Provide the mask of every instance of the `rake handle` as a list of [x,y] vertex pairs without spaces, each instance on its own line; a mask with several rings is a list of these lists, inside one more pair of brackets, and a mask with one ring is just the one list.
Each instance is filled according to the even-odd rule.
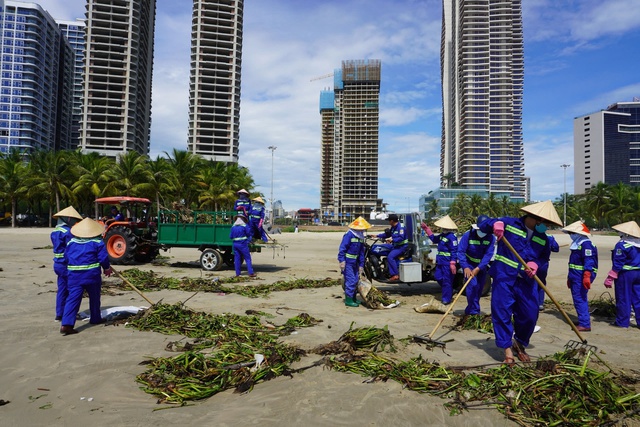
[[471,275],[468,279],[463,285],[451,304],[449,306],[432,331],[428,336],[428,339],[432,340],[435,333],[438,330],[442,323],[449,313],[452,310],[458,299],[463,293],[465,289],[471,280],[475,276]]
[[[587,340],[583,338],[575,325],[564,310],[538,276],[534,275],[533,277],[546,294],[552,301],[561,313],[567,322],[583,344],[587,344]],[[526,263],[506,238],[504,235],[501,240],[502,240],[511,252],[515,255],[518,260],[524,267],[528,269]]]
[[111,268],[112,270],[116,275],[118,277],[124,282],[128,285],[151,305],[156,305],[148,298],[135,286],[120,273],[112,267]]

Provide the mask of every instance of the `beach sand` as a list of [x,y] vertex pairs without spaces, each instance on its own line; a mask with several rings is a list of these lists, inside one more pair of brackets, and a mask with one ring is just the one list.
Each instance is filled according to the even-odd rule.
[[[3,340],[0,355],[0,399],[10,403],[0,406],[0,426],[77,426],[81,425],[142,426],[196,425],[215,426],[288,426],[293,425],[326,426],[346,425],[373,426],[507,426],[516,425],[491,407],[480,407],[452,417],[444,406],[448,400],[407,390],[394,381],[365,383],[366,378],[315,367],[293,375],[257,384],[251,392],[239,395],[230,390],[187,406],[155,411],[162,407],[154,396],[144,393],[134,379],[146,369],[139,363],[152,357],[177,355],[164,349],[167,343],[182,338],[111,325],[90,325],[86,322],[77,322],[78,335],[62,336],[54,316],[56,277],[53,271],[49,235],[51,229],[4,229],[0,229],[0,332]],[[354,327],[387,325],[396,339],[430,333],[442,315],[414,312],[413,307],[422,304],[430,294],[440,298],[439,286],[432,282],[423,284],[374,284],[402,303],[399,307],[387,310],[344,307],[341,287],[274,292],[265,298],[249,298],[233,294],[224,295],[175,291],[145,292],[153,302],[174,303],[187,300],[186,307],[197,311],[244,314],[249,308],[273,314],[272,322],[279,325],[302,312],[324,321],[317,326],[302,329],[282,339],[307,350],[339,338],[354,321]],[[343,233],[300,232],[273,236],[287,246],[285,251],[268,249],[252,256],[259,283],[272,283],[278,280],[340,278],[336,254]],[[503,354],[494,344],[493,336],[474,331],[451,332],[450,328],[463,311],[467,301],[463,296],[433,338],[449,341],[444,349],[429,349],[414,343],[403,349],[397,357],[404,359],[421,354],[425,359],[449,366],[469,366],[502,362]],[[589,344],[598,347],[598,355],[615,369],[637,369],[640,328],[621,329],[610,326],[606,319],[594,318],[591,332],[583,333]],[[533,335],[528,353],[534,358],[561,351],[565,343],[578,338],[555,307],[548,305],[537,323],[542,329]],[[232,277],[235,273],[228,269],[212,273],[201,271],[197,263],[200,253],[195,249],[175,249],[163,254],[169,258],[166,266],[139,265],[135,267],[173,277]],[[561,233],[555,235],[562,248],[559,254],[553,254],[548,279],[549,288],[575,322],[575,315],[566,281],[569,237]],[[611,266],[610,251],[618,239],[610,236],[593,236],[600,256],[600,273],[589,294],[590,300],[608,291],[602,284]],[[129,291],[113,296],[102,295],[102,308],[117,306],[149,306],[136,292]],[[308,355],[293,367],[309,366],[320,356]],[[484,312],[489,313],[490,301],[487,296],[480,301]],[[88,309],[88,301],[84,299],[80,311]],[[108,282],[119,282],[113,275]],[[114,266],[120,271],[130,267]]]

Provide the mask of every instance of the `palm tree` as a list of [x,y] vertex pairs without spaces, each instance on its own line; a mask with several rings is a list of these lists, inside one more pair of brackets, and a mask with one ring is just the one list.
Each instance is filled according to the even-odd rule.
[[174,190],[173,195],[176,201],[183,201],[186,207],[190,207],[192,202],[197,199],[197,176],[200,172],[204,161],[200,156],[184,150],[178,150],[174,148],[171,155],[165,152],[168,157],[168,161],[171,168],[172,181],[171,186]]
[[115,179],[118,191],[121,195],[132,196],[137,196],[152,188],[149,182],[151,175],[148,165],[147,158],[134,151],[129,151],[124,154],[119,155],[115,166],[113,170],[113,178]]
[[609,188],[609,196],[610,194],[605,213],[605,217],[609,225],[621,223],[634,218],[632,207],[633,200],[632,197],[632,193],[629,187],[621,182]]
[[30,160],[28,169],[30,177],[26,180],[29,187],[28,195],[32,195],[38,199],[44,198],[49,200],[49,226],[52,226],[51,220],[53,213],[54,205],[57,213],[61,208],[61,198],[66,198],[68,202],[71,202],[73,195],[70,188],[74,181],[73,170],[70,166],[70,159],[68,151],[37,151],[30,154]]
[[95,219],[99,217],[98,207],[94,202],[95,198],[101,197],[106,195],[115,188],[115,181],[113,177],[114,160],[110,158],[101,156],[94,152],[82,155],[78,151],[76,155],[78,179],[72,186],[72,190],[80,202],[80,207],[90,210],[92,204],[94,208]]
[[598,182],[597,184],[586,191],[585,196],[585,207],[587,208],[587,212],[594,218],[599,228],[603,228],[605,216],[609,204],[610,196],[609,186],[602,182]]
[[15,223],[17,211],[17,206],[19,199],[27,194],[28,188],[25,179],[27,167],[22,153],[17,150],[12,150],[6,154],[0,153],[0,196],[10,202],[12,215],[12,227],[15,227]]
[[495,194],[496,193],[490,193],[488,197],[485,201],[484,208],[485,213],[490,217],[499,217],[502,209],[499,201]]
[[151,195],[150,199],[155,199],[157,212],[161,209],[160,196],[162,194],[170,193],[173,189],[171,186],[172,179],[171,178],[171,168],[167,159],[159,156],[158,155],[155,161],[149,161],[148,164],[150,176],[149,177],[149,182],[150,186],[147,190]]
[[430,219],[437,216],[439,214],[440,210],[438,204],[438,200],[434,198],[434,199],[429,202],[429,207],[427,213],[429,217],[424,219]]
[[481,196],[477,194],[473,194],[470,198],[469,205],[470,213],[469,211],[471,217],[477,218],[478,215],[482,212],[483,200]]

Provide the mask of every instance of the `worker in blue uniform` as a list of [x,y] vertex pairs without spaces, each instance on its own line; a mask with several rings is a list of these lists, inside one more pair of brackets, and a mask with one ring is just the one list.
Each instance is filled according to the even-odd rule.
[[251,228],[248,224],[248,221],[246,216],[241,210],[237,215],[229,236],[233,242],[232,244],[234,256],[234,262],[236,277],[241,277],[241,268],[243,261],[246,262],[248,275],[252,278],[258,276],[254,273],[250,251],[251,233]]
[[633,307],[637,326],[640,325],[640,227],[634,220],[611,227],[619,232],[620,239],[616,244],[612,253],[612,267],[604,283],[605,287],[610,288],[615,282],[616,320],[610,325],[627,329],[630,325],[631,306]]
[[[532,278],[536,274],[538,267],[534,260],[536,255],[531,248],[531,238],[536,227],[553,224],[561,226],[562,223],[550,200],[525,206],[520,209],[526,214],[518,218],[511,217],[489,218],[478,226],[483,233],[493,233],[497,240],[496,254],[489,271],[493,280],[492,284],[491,313],[496,343],[497,347],[504,350],[505,363],[510,365],[514,363],[514,354],[519,360],[527,362],[531,360],[525,349],[528,345],[536,324],[539,312],[538,305],[537,287],[533,286],[528,278]],[[521,265],[518,259],[503,241],[504,236],[527,265]]]
[[387,257],[388,271],[390,277],[388,281],[398,281],[399,279],[398,258],[405,252],[408,247],[408,237],[404,225],[399,222],[399,217],[395,214],[389,214],[388,219],[390,227],[383,232],[377,235],[378,238],[384,238],[387,242],[390,251]]
[[478,225],[489,218],[485,215],[479,215],[471,230],[467,231],[461,238],[458,245],[458,262],[463,270],[464,280],[469,282],[466,288],[467,305],[465,309],[465,315],[475,315],[480,314],[480,306],[479,302],[488,272],[488,266],[494,254],[495,246],[495,238],[492,233],[486,233],[479,230]]
[[437,244],[436,266],[434,277],[442,289],[442,303],[446,305],[450,304],[453,296],[453,283],[457,271],[458,249],[458,241],[454,231],[458,228],[454,221],[447,215],[434,222],[434,225],[441,229],[442,233],[438,234],[434,234],[430,228],[425,224],[421,222],[421,226],[432,242]]
[[67,244],[73,237],[70,232],[70,228],[83,218],[72,205],[52,215],[58,220],[56,226],[50,235],[53,248],[53,253],[54,271],[57,276],[57,287],[55,311],[55,321],[61,321],[64,311],[64,307],[68,296],[67,279],[68,275],[64,257],[64,254]]
[[265,230],[264,231],[263,226],[265,215],[265,203],[263,199],[259,196],[251,200],[252,201],[250,210],[248,211],[249,223],[251,230],[253,239],[261,239],[265,244],[268,240]]
[[[534,230],[531,242],[532,249],[535,254],[535,261],[538,266],[536,274],[542,283],[546,286],[546,279],[548,272],[551,252],[559,252],[559,246],[554,237],[551,235],[546,234],[546,226],[543,222]],[[544,309],[545,292],[532,277],[531,280],[532,284],[538,288],[538,301],[539,311]]]
[[241,189],[236,193],[238,197],[234,205],[234,211],[239,212],[244,211],[245,216],[248,215],[251,209],[251,202],[249,199],[249,193],[246,189]]
[[345,291],[345,306],[354,307],[358,307],[360,303],[357,301],[356,294],[360,275],[364,269],[365,259],[365,240],[364,231],[372,227],[363,217],[359,217],[349,225],[349,229],[343,236],[339,249],[337,257],[341,271],[344,277]]
[[578,331],[587,332],[591,331],[591,323],[587,295],[592,283],[597,275],[598,263],[598,256],[597,249],[590,239],[591,235],[589,230],[583,222],[577,221],[561,229],[563,232],[568,233],[572,241],[570,248],[570,254],[568,268],[567,286],[571,291],[572,297],[578,320],[578,324],[576,327]]
[[98,324],[103,322],[100,309],[101,275],[102,270],[106,276],[110,276],[112,272],[107,251],[101,236],[104,228],[101,224],[89,218],[85,218],[71,228],[72,239],[68,242],[64,255],[68,271],[68,288],[69,294],[65,306],[61,324],[60,332],[64,335],[74,334],[78,332],[74,327],[84,291],[87,291],[89,297],[90,323]]

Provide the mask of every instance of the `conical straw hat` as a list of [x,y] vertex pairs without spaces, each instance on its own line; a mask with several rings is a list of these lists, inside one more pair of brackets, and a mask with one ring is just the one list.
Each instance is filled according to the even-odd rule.
[[85,218],[71,228],[71,232],[74,236],[82,238],[90,238],[98,236],[102,234],[104,230],[104,226],[94,220],[90,218]]
[[360,216],[352,222],[348,227],[355,230],[365,230],[371,228],[371,225],[361,216]]
[[63,217],[67,217],[79,219],[82,219],[82,216],[77,212],[73,206],[68,206],[68,207],[60,211],[53,215],[54,218]]
[[522,207],[521,210],[536,216],[560,226],[564,225],[563,224],[556,211],[555,208],[550,200],[546,201],[537,203]]
[[585,224],[580,221],[577,221],[571,224],[570,224],[562,229],[562,231],[569,233],[575,233],[589,237],[591,237],[591,234],[588,228]]
[[630,221],[612,226],[612,228],[618,231],[634,237],[640,238],[640,226],[634,221]]
[[237,193],[238,194],[244,194],[249,195],[249,192],[245,189],[240,189],[242,190],[238,190]]
[[265,204],[265,201],[259,196],[253,199],[252,200],[252,201],[256,201],[260,203]]
[[450,217],[451,216],[447,215],[443,217],[434,222],[434,225],[443,229],[452,230],[456,230],[459,228],[458,227],[455,223]]

